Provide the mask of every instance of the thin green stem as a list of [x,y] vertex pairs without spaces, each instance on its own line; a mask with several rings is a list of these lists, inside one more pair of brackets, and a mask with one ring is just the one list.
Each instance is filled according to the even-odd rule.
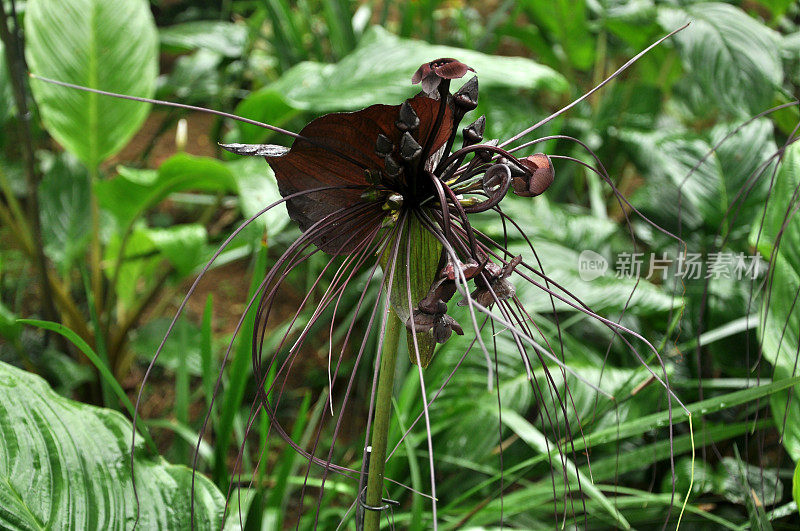
[[[372,449],[367,480],[366,505],[372,507],[381,506],[388,435],[392,405],[392,396],[397,355],[400,333],[402,323],[394,311],[390,310],[388,314],[382,350],[371,442]],[[364,531],[379,531],[382,511],[365,510]]]

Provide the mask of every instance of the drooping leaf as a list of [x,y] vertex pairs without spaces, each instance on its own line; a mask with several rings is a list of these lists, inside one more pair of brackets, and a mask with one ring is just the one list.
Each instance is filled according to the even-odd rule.
[[674,37],[689,75],[702,89],[708,105],[720,108],[735,116],[747,116],[766,109],[783,77],[777,34],[772,30],[738,8],[728,4],[712,2],[691,4],[681,7],[661,7],[658,12],[658,21],[665,30],[671,31],[690,21],[691,25]]
[[214,159],[183,154],[178,154],[165,161],[157,171],[120,169],[120,175],[112,179],[95,183],[95,190],[100,206],[112,213],[122,227],[126,227],[145,211],[152,207],[172,193],[188,190],[217,191],[236,191],[236,186],[230,170],[224,163]]
[[[130,463],[131,423],[118,412],[74,402],[56,394],[40,377],[0,363],[0,465],[0,527],[11,529],[74,528],[87,529],[127,529],[133,526],[137,510],[131,482]],[[140,510],[139,527],[150,529],[171,529],[188,528],[190,524],[190,491],[193,473],[187,467],[168,464],[164,459],[146,455],[139,436],[134,459]],[[220,528],[225,496],[207,479],[199,473],[195,478],[194,521],[198,529]]]
[[66,157],[59,157],[52,160],[39,186],[39,196],[41,223],[46,255],[64,272],[68,270],[74,262],[82,256],[89,241],[91,220],[90,203],[91,185],[88,173],[74,159],[70,160]]
[[[148,4],[145,0],[121,0],[113,2],[102,0],[30,0],[25,14],[26,57],[30,69],[34,74],[87,87],[142,97],[153,96],[157,73],[157,38],[155,26]],[[138,129],[150,110],[147,105],[64,88],[32,80],[31,87],[45,125],[56,140],[92,168],[120,150]]]
[[171,51],[184,52],[199,49],[207,50],[228,57],[236,58],[243,55],[247,41],[248,31],[244,25],[221,21],[190,21],[159,29],[159,35],[162,46]]

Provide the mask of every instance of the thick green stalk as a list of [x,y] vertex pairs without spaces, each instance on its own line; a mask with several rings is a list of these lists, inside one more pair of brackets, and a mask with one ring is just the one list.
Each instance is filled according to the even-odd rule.
[[[391,413],[394,378],[400,332],[403,325],[394,311],[390,310],[388,315],[382,350],[375,409],[371,443],[372,451],[370,458],[367,483],[366,500],[366,506],[376,507],[381,505],[388,435]],[[366,510],[364,517],[364,531],[379,531],[382,511]]]

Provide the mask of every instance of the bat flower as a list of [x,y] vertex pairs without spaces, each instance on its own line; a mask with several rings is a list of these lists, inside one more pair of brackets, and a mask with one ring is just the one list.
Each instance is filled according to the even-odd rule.
[[[412,246],[425,245],[420,238],[429,240],[435,250],[425,273],[414,267],[414,278],[403,278],[403,268],[397,269],[393,287],[389,287],[393,308],[404,321],[420,351],[411,357],[426,367],[430,362],[435,344],[445,342],[453,333],[464,334],[461,326],[447,314],[447,304],[456,292],[458,284],[474,281],[476,289],[461,304],[473,299],[483,308],[514,297],[515,290],[507,279],[521,261],[504,262],[505,256],[490,257],[488,248],[470,226],[469,215],[496,208],[512,186],[518,195],[529,196],[542,193],[554,178],[551,160],[541,153],[521,160],[492,142],[482,143],[486,117],[481,116],[462,130],[462,145],[453,152],[459,126],[465,114],[477,107],[478,83],[476,75],[451,95],[450,81],[462,77],[473,68],[447,57],[421,65],[411,80],[422,85],[423,91],[399,105],[373,105],[357,112],[327,114],[303,127],[291,148],[272,145],[227,144],[222,147],[236,154],[265,157],[275,174],[281,195],[285,197],[289,216],[297,223],[308,241],[327,254],[363,261],[364,252],[379,253],[385,270],[392,250],[415,225],[425,234],[408,243]],[[410,268],[412,260],[422,260],[421,255],[406,259],[396,256],[394,260]],[[395,255],[401,255],[406,249],[398,249]]]

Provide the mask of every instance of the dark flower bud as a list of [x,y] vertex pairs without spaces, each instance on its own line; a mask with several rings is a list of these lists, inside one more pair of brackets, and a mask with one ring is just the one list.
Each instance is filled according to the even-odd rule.
[[465,147],[476,144],[482,141],[486,122],[485,115],[483,115],[462,130],[463,136],[463,147]]
[[472,68],[452,58],[441,58],[425,64],[421,65],[412,77],[412,84],[420,84],[423,92],[429,96],[435,94],[442,79],[451,80],[461,78],[469,71],[475,71]]
[[430,314],[415,311],[411,317],[407,320],[406,324],[407,330],[412,330],[419,334],[430,332],[437,343],[444,343],[449,339],[454,331],[459,335],[463,335],[463,329],[453,318],[446,314]]
[[384,157],[387,155],[391,154],[394,149],[394,147],[391,141],[387,136],[383,134],[379,134],[377,138],[375,151],[379,156]]
[[405,132],[408,131],[416,131],[419,126],[420,122],[419,118],[412,106],[406,100],[400,105],[399,119],[396,123],[396,127],[400,130]]
[[519,176],[515,176],[512,181],[512,185],[515,193],[520,196],[527,197],[531,197],[539,195],[545,191],[554,181],[554,169],[552,163],[546,154],[538,153],[518,160],[530,173],[526,175]]
[[440,316],[440,318],[435,323],[432,330],[433,338],[436,342],[441,344],[446,342],[451,336],[454,330],[458,336],[464,334],[462,327],[453,318],[445,314]]
[[443,269],[440,274],[442,277],[454,282],[456,278],[456,272],[457,268],[461,270],[466,280],[470,280],[476,276],[481,269],[481,266],[473,260],[469,260],[466,262],[458,262],[454,263],[449,259],[447,264]]
[[465,83],[453,96],[453,101],[455,105],[465,113],[475,109],[478,104],[478,80],[477,76],[473,76],[470,80]]
[[400,154],[403,159],[408,162],[411,162],[417,159],[421,155],[422,147],[412,136],[409,132],[406,131],[401,138],[400,147]]
[[384,160],[385,162],[385,166],[387,174],[391,177],[395,177],[399,176],[402,171],[402,168],[395,160],[391,155],[387,155]]

